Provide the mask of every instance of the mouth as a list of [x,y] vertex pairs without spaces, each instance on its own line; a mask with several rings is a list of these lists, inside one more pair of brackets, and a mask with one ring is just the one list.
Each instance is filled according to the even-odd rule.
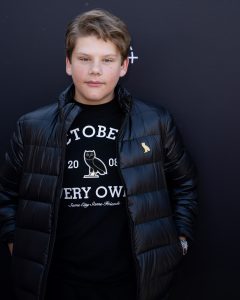
[[98,87],[104,85],[104,82],[96,81],[87,81],[85,82],[88,86],[93,87]]

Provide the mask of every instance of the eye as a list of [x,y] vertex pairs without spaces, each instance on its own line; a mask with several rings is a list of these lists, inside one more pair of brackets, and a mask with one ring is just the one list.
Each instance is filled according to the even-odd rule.
[[111,58],[105,58],[102,60],[106,63],[109,63],[115,61]]
[[81,61],[86,62],[90,61],[90,59],[86,57],[79,57],[78,59]]

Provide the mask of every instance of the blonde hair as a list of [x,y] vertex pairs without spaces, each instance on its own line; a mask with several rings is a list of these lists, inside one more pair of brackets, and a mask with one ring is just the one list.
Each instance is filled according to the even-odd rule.
[[66,54],[71,62],[72,53],[75,47],[77,38],[82,37],[93,35],[100,39],[106,41],[110,41],[116,46],[120,53],[122,58],[122,62],[128,57],[131,39],[131,37],[128,31],[126,24],[120,19],[106,10],[97,9],[88,11],[75,17],[69,24],[66,31],[65,40]]

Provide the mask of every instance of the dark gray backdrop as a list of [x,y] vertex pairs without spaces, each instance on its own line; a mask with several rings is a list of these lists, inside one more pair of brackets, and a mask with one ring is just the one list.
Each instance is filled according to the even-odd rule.
[[[131,93],[147,101],[163,105],[171,111],[182,133],[185,143],[198,167],[200,187],[200,213],[197,226],[195,243],[191,251],[184,261],[173,291],[172,299],[190,300],[221,299],[240,299],[239,287],[240,263],[239,255],[240,251],[239,233],[240,229],[240,191],[239,184],[240,150],[239,119],[240,71],[240,2],[236,0],[205,0],[115,1],[107,0],[91,1],[55,0],[49,1],[1,0],[0,13],[0,60],[1,72],[0,76],[1,92],[0,128],[1,132],[0,157],[1,161],[16,120],[22,114],[53,101],[70,81],[65,74],[64,37],[65,28],[69,20],[78,13],[94,8],[106,8],[126,20],[133,37],[133,55],[139,57],[130,67],[129,73],[124,83]],[[8,279],[9,257],[5,247],[0,245],[0,299],[8,299],[2,294],[8,289]]]

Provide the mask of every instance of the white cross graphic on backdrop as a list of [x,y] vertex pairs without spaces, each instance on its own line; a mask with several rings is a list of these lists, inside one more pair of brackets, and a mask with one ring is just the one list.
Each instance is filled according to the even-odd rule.
[[137,58],[139,57],[134,55],[132,46],[130,46],[131,53],[130,54],[128,57],[132,65],[135,61],[135,60],[139,59]]

